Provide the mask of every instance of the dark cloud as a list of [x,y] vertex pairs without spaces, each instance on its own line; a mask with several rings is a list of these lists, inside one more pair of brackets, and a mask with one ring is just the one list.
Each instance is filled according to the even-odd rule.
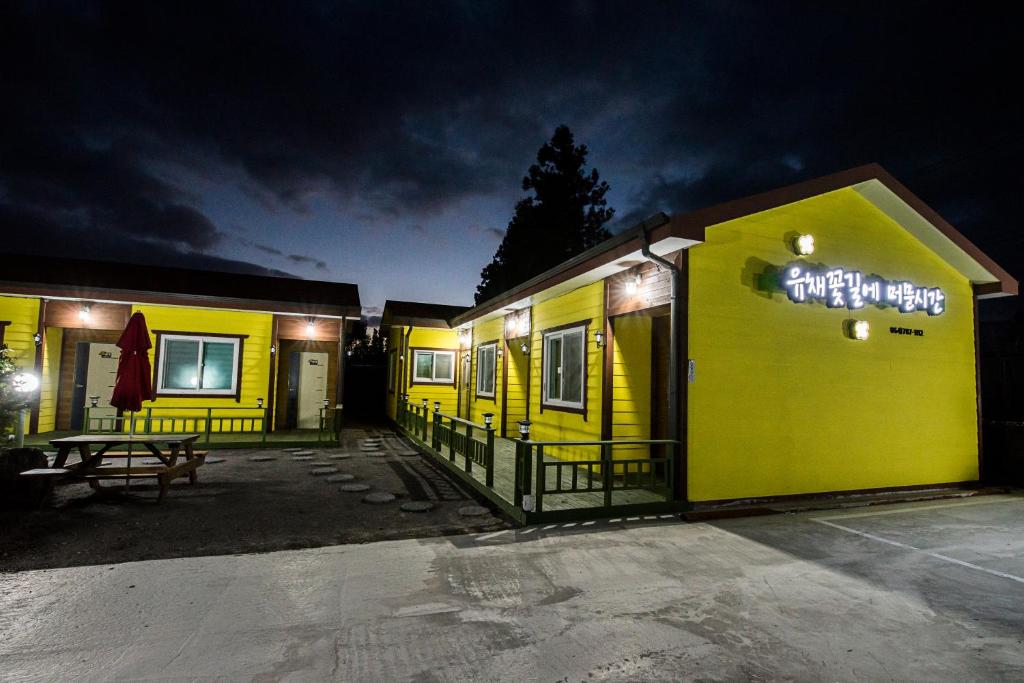
[[327,264],[325,261],[304,255],[296,254],[291,254],[287,257],[289,261],[298,264],[308,264],[313,265],[318,269],[322,270],[327,268]]
[[[424,234],[437,216],[457,215],[466,201],[480,198],[508,208],[501,215],[480,216],[478,225],[504,226],[512,210],[524,171],[556,124],[568,123],[591,149],[591,161],[612,185],[618,228],[660,210],[682,211],[867,162],[881,162],[979,243],[1024,273],[1024,244],[1007,239],[1005,227],[1021,209],[1020,174],[1010,160],[1020,156],[1022,107],[1008,92],[1017,81],[1019,10],[936,3],[813,4],[797,3],[436,3],[230,4],[93,3],[88,5],[6,4],[1,11],[4,107],[0,109],[0,202],[8,215],[29,216],[64,229],[65,245],[98,231],[117,236],[107,248],[143,246],[172,253],[225,253],[232,245],[206,208],[211,199],[173,169],[186,168],[251,199],[286,223],[326,206],[343,206],[365,227],[381,224]],[[266,244],[268,233],[248,237],[256,251],[300,266],[325,267],[328,259]],[[474,236],[500,239],[500,227],[470,228]]]

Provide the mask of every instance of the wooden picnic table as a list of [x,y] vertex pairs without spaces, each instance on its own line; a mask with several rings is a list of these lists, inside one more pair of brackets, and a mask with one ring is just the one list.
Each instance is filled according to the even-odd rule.
[[[160,486],[158,502],[163,499],[171,480],[187,475],[191,484],[197,483],[196,469],[205,462],[205,452],[196,452],[193,446],[201,435],[170,433],[137,435],[121,434],[89,434],[53,439],[49,443],[58,450],[56,457],[50,468],[25,471],[22,476],[39,476],[87,480],[93,489],[103,490],[98,481],[111,479],[156,478]],[[123,467],[112,467],[103,463],[105,458],[124,458],[128,455],[111,449],[126,447],[132,449],[138,445],[149,454],[161,461],[162,465],[135,467]],[[80,462],[67,464],[68,457],[73,449],[78,451]],[[179,454],[185,459],[178,463]],[[166,450],[162,449],[160,445],[166,445]]]

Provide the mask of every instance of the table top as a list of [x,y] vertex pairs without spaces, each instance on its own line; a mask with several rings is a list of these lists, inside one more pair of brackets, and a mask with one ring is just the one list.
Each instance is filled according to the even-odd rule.
[[102,444],[106,445],[158,443],[183,443],[196,441],[201,435],[193,433],[155,433],[153,434],[86,434],[53,439],[49,443],[54,446],[74,444]]

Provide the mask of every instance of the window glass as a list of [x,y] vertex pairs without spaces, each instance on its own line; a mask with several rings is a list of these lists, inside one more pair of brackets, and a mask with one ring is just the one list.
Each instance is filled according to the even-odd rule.
[[548,372],[547,381],[548,399],[561,399],[561,335],[554,335],[548,338],[545,357]]
[[213,390],[231,390],[235,373],[234,357],[235,349],[235,343],[208,342],[203,343],[203,358],[201,382],[201,388]]
[[167,389],[193,390],[199,387],[199,356],[200,342],[196,340],[168,339],[165,343],[163,351],[162,368],[162,380],[161,387]]
[[562,382],[562,392],[561,397],[563,401],[571,403],[582,403],[583,382],[583,331],[567,332],[563,337]]
[[493,395],[494,391],[495,367],[495,359],[496,345],[491,345],[479,347],[477,359],[477,392],[482,394]]
[[434,357],[435,366],[434,369],[434,379],[454,380],[453,367],[453,354],[449,353],[437,353]]
[[416,352],[416,356],[415,375],[417,379],[429,380],[433,380],[433,364],[434,354],[429,352]]

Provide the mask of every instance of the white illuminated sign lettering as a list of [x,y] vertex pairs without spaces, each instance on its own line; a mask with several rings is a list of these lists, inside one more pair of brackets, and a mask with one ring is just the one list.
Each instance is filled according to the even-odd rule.
[[781,283],[791,301],[798,303],[823,302],[829,308],[861,309],[868,304],[897,308],[902,313],[924,311],[931,316],[942,315],[945,311],[945,296],[941,289],[918,286],[908,281],[891,281],[873,276],[866,276],[858,271],[836,268],[814,267],[802,262],[792,262],[782,272]]

